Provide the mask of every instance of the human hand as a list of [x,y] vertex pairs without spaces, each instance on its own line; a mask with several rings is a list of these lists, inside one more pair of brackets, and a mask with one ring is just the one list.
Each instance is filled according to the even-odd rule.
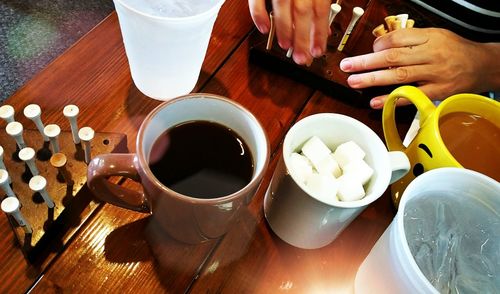
[[[497,81],[491,81],[491,75],[498,75],[500,60],[498,44],[490,43],[483,44],[470,41],[444,29],[430,28],[423,29],[412,28],[393,31],[376,39],[373,45],[374,53],[346,58],[341,61],[340,68],[345,72],[354,73],[347,78],[348,85],[356,89],[378,86],[415,83],[428,97],[434,100],[441,100],[456,93],[479,93],[491,90],[498,86]],[[382,108],[387,95],[374,97],[370,102],[372,108]],[[409,104],[407,100],[399,99],[398,105]]]
[[[308,65],[312,62],[313,57],[319,57],[326,51],[326,47],[329,30],[328,21],[330,6],[330,0],[272,0],[273,15],[278,43],[281,48],[285,50],[293,47],[293,59],[297,64]],[[264,34],[268,33],[270,28],[269,14],[266,8],[265,0],[249,0],[249,7],[252,18],[259,31]]]

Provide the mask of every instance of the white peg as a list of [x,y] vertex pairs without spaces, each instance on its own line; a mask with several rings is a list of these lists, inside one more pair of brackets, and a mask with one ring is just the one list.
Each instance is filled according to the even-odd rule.
[[[4,160],[4,150],[2,146],[0,146],[0,169],[7,170],[7,168],[6,167],[3,158]],[[10,176],[8,178],[9,183],[12,183]]]
[[16,221],[24,230],[26,234],[30,234],[32,233],[32,229],[30,225],[23,216],[20,211],[20,203],[18,199],[14,197],[6,197],[1,203],[1,208],[3,212],[9,215],[12,215]]
[[329,27],[332,24],[336,16],[341,10],[341,6],[339,4],[335,3],[334,3],[330,6],[329,23]]
[[8,123],[6,128],[6,132],[15,139],[19,149],[26,147],[26,145],[23,138],[23,127],[21,123],[15,121],[11,121],[13,122]]
[[73,140],[75,144],[79,144],[80,143],[80,139],[78,135],[78,132],[77,117],[79,113],[79,108],[75,105],[68,105],[64,107],[63,112],[64,116],[69,120],[73,138]]
[[9,105],[4,105],[0,107],[0,118],[4,119],[7,123],[9,123],[15,121],[14,118],[14,114],[15,112],[13,107]]
[[45,142],[49,142],[49,138],[44,134],[44,125],[42,121],[41,120],[41,109],[39,105],[35,104],[29,104],[24,108],[23,112],[25,116],[26,117],[34,122],[37,128],[41,134]]
[[0,186],[4,191],[7,195],[9,197],[16,197],[15,193],[14,192],[10,186],[9,181],[9,176],[8,172],[4,169],[0,169]]
[[30,189],[36,192],[39,192],[43,198],[45,202],[49,208],[53,208],[55,205],[52,199],[47,192],[46,187],[47,182],[45,178],[44,177],[40,175],[36,175],[30,179],[29,184]]
[[0,146],[0,169],[2,169],[6,170],[6,166],[5,166],[3,158],[4,156],[4,150],[2,146]]
[[95,132],[92,128],[88,127],[84,127],[79,130],[78,134],[85,147],[85,162],[89,164],[91,157],[91,146],[90,142],[94,137]]
[[59,142],[58,141],[58,137],[61,131],[60,127],[58,125],[54,124],[48,124],[44,129],[44,133],[49,139],[51,143],[53,150],[54,154],[60,152]]
[[27,147],[20,150],[18,155],[20,159],[24,161],[28,166],[33,176],[39,175],[39,171],[36,166],[34,158],[35,158],[35,151],[33,148]]
[[360,17],[364,14],[364,10],[360,7],[354,7],[353,10],[353,14],[351,20],[337,49],[338,51],[342,51],[353,29]]

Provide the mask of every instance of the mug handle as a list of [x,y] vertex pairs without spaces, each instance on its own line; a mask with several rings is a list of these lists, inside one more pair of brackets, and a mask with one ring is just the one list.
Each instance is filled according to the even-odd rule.
[[136,154],[125,153],[121,154],[117,153],[112,153],[108,154],[102,154],[97,156],[92,159],[88,166],[87,175],[87,185],[97,198],[114,205],[136,211],[150,213],[150,206],[145,196],[144,192],[138,192],[110,182],[107,178],[111,176],[122,176],[140,183],[140,178],[137,169],[137,158]]
[[410,169],[410,164],[409,160],[407,156],[404,152],[400,151],[390,151],[389,153],[388,151],[391,170],[391,175],[390,184],[394,183],[395,182],[400,179],[408,173]]
[[420,128],[423,125],[436,108],[429,98],[419,89],[413,86],[401,86],[390,93],[383,107],[382,120],[384,135],[387,146],[390,151],[398,150],[399,151],[403,151],[406,149],[403,144],[398,132],[396,125],[395,118],[396,101],[400,98],[405,98],[412,102],[416,107],[419,112],[420,118]]

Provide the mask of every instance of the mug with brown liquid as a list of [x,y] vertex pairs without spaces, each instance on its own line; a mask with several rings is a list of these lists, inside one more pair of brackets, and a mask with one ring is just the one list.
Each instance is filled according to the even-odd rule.
[[[404,189],[414,178],[429,170],[441,167],[461,167],[474,170],[500,182],[500,102],[475,94],[458,94],[447,98],[436,107],[424,93],[417,88],[410,86],[402,86],[392,92],[385,103],[383,111],[383,125],[385,138],[389,150],[397,150],[404,151],[409,158],[412,169],[406,176],[391,186],[393,201],[397,205]],[[394,114],[395,116],[396,102],[400,97],[410,100],[417,108],[420,114],[420,128],[417,135],[407,147],[403,145],[396,128]]]
[[[143,122],[138,133],[135,154],[106,154],[95,157],[88,166],[88,185],[95,195],[102,200],[118,206],[142,212],[152,213],[152,219],[171,236],[180,241],[193,244],[220,237],[227,231],[242,207],[248,204],[257,190],[269,161],[269,143],[263,128],[254,116],[240,105],[226,98],[210,94],[191,94],[163,103],[150,113]],[[140,182],[144,191],[134,191],[109,182],[107,178],[114,175],[124,176]]]

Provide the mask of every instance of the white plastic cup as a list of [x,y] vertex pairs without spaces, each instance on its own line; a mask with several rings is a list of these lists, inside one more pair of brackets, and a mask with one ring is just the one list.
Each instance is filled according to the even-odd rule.
[[[286,242],[296,247],[307,249],[319,248],[329,244],[369,205],[380,197],[386,190],[389,184],[397,180],[406,174],[410,167],[408,159],[404,153],[399,151],[389,152],[382,141],[376,133],[363,123],[355,119],[344,115],[332,113],[321,113],[306,117],[298,122],[289,130],[284,139],[282,156],[275,171],[264,200],[264,211],[266,219],[274,233]],[[333,197],[329,202],[308,193],[304,183],[289,174],[290,154],[301,149],[303,144],[313,136],[317,136],[331,149],[341,144],[352,140],[366,152],[365,161],[375,171],[366,187],[366,194],[364,198],[354,201],[340,201]]]
[[477,197],[479,201],[483,202],[492,207],[499,209],[500,183],[478,172],[461,168],[439,168],[424,173],[411,182],[404,192],[400,202],[398,212],[390,225],[381,236],[359,268],[355,280],[355,293],[438,293],[419,268],[411,252],[407,242],[404,227],[404,216],[405,208],[409,200],[438,192],[456,197]]
[[[139,7],[126,0],[114,0],[126,53],[130,67],[132,78],[137,88],[144,94],[152,98],[160,100],[166,100],[189,93],[196,85],[206,53],[214,23],[224,0],[213,0],[213,5],[209,6],[208,10],[202,11],[192,16],[168,17],[154,15],[145,7]],[[185,0],[183,5],[188,6],[194,0]]]

